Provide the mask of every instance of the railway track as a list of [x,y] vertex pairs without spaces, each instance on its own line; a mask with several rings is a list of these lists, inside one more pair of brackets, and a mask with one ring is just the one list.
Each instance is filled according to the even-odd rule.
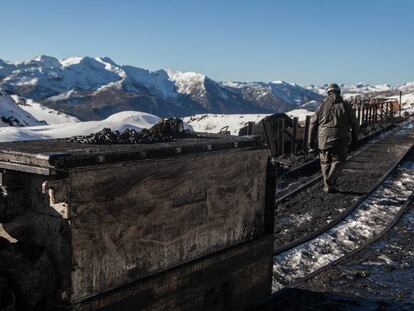
[[[286,172],[281,172],[278,180],[283,182],[277,186],[276,197],[276,204],[291,196],[321,179],[319,160],[318,157],[304,163]],[[351,152],[349,158],[351,158],[356,155],[369,146],[389,135],[395,127],[393,123],[381,128],[370,134],[360,137],[357,145],[358,149]]]
[[[326,267],[334,262],[352,254],[357,250],[367,246],[391,228],[404,212],[406,207],[411,200],[414,187],[414,171],[410,169],[404,169],[400,164],[414,161],[413,141],[414,141],[410,122],[406,122],[399,127],[374,140],[350,155],[349,159],[354,159],[368,152],[368,149],[377,144],[382,144],[380,149],[388,146],[382,141],[407,137],[410,142],[405,144],[398,159],[377,181],[370,189],[363,194],[354,196],[351,205],[328,223],[310,233],[276,248],[274,254],[274,269],[273,290],[277,291],[287,286],[291,286],[297,282],[321,272]],[[309,187],[314,187],[320,180],[322,176],[317,176],[300,187],[278,199],[278,204],[288,201]]]
[[[349,155],[346,170],[353,175],[358,176],[359,181],[353,186],[354,180],[345,180],[343,188],[354,190],[355,191],[342,191],[338,194],[328,196],[321,194],[322,186],[318,186],[323,177],[319,173],[311,179],[276,200],[275,227],[275,247],[274,254],[276,255],[305,242],[319,235],[341,221],[370,193],[370,189],[375,188],[394,167],[394,165],[405,153],[412,144],[410,139],[404,143],[396,143],[396,136],[400,141],[401,133],[410,129],[411,122],[407,121],[400,126],[381,135],[376,137],[367,143],[362,147],[354,151]],[[342,205],[337,210],[327,215],[319,215],[319,210],[313,211],[319,219],[324,217],[329,221],[318,224],[312,223],[316,229],[309,231],[309,225],[313,219],[302,225],[297,226],[297,223],[304,222],[300,219],[310,216],[305,214],[311,205],[318,205],[322,206],[327,204]],[[356,157],[367,158],[367,162],[371,162],[366,174],[359,172],[354,172],[356,163],[362,162]],[[385,152],[389,158],[388,163],[381,164],[379,160],[377,165],[374,161],[371,150],[381,143],[380,150],[377,147],[374,151],[386,157]],[[290,223],[285,224],[280,220],[293,210],[298,203],[303,205]],[[361,185],[360,178],[369,179],[368,186]],[[289,230],[295,232],[294,236],[285,233]],[[334,210],[327,206],[326,210]],[[395,150],[390,152],[390,146]],[[326,198],[330,198],[330,203]],[[320,199],[321,195],[324,199]],[[303,200],[306,204],[302,203]]]
[[[280,177],[289,180],[295,180],[302,177],[305,181],[295,183],[297,186],[292,189],[287,190],[289,186],[285,188],[279,188],[276,195],[277,198],[276,205],[284,201],[297,193],[319,181],[323,177],[320,173],[319,158],[315,158],[281,175]],[[349,157],[348,155],[347,160],[351,159],[359,154],[370,146],[387,137],[399,129],[394,127],[394,125],[390,125],[369,135],[365,136],[360,139],[358,143],[358,149],[351,151]]]

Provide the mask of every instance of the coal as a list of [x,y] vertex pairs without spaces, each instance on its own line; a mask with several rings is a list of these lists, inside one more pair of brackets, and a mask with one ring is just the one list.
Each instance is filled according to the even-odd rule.
[[184,125],[182,120],[177,118],[171,118],[164,120],[163,118],[160,122],[149,129],[145,129],[138,131],[128,128],[123,131],[113,131],[109,128],[105,128],[99,132],[83,136],[76,136],[69,138],[69,141],[84,144],[97,144],[101,145],[116,144],[150,144],[175,141],[178,138],[182,138],[192,136],[192,135],[184,130]]
[[133,129],[126,129],[122,132],[118,131],[113,131],[109,128],[105,128],[99,132],[88,135],[82,136],[76,136],[69,138],[69,141],[78,143],[87,144],[150,144],[164,142],[169,142],[174,140],[174,137],[170,136],[161,136],[152,134],[145,130],[139,132]]

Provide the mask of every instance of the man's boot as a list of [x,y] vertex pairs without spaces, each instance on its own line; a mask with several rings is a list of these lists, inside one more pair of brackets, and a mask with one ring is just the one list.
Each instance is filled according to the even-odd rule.
[[331,163],[330,169],[329,173],[327,177],[327,182],[331,185],[332,185],[333,190],[336,191],[337,184],[337,180],[338,178],[341,174],[343,170],[345,163],[345,161],[336,161]]
[[326,193],[331,193],[333,192],[332,185],[330,182],[329,177],[331,169],[331,165],[329,164],[322,164],[321,162],[321,168],[324,184],[324,186],[323,191]]

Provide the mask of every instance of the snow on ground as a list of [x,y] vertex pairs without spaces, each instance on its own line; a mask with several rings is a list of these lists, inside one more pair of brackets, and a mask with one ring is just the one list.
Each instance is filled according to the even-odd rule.
[[238,135],[239,129],[245,126],[249,122],[257,122],[270,114],[199,114],[192,116],[183,118],[185,122],[192,127],[194,131],[198,132],[217,133],[224,127],[228,126],[227,130],[231,132],[232,135]]
[[19,107],[9,95],[5,93],[0,91],[0,127],[6,126],[6,127],[10,126],[14,126],[18,127],[39,125],[43,122],[39,122],[33,115]]
[[80,135],[86,135],[97,132],[105,128],[110,128],[113,130],[123,130],[127,128],[131,129],[140,130],[144,128],[148,128],[159,122],[160,118],[156,116],[147,113],[132,111],[124,111],[115,114],[102,121],[93,121],[69,123],[49,125],[24,127],[0,127],[0,142],[11,141],[30,140],[43,139],[62,138]]
[[[258,122],[271,114],[199,114],[183,118],[185,122],[192,127],[194,131],[198,132],[217,133],[223,128],[227,126],[232,135],[238,135],[239,131],[242,127],[246,126],[248,122]],[[306,109],[296,109],[285,113],[291,118],[298,117],[300,122],[305,120],[307,115],[311,115],[314,113]]]
[[406,92],[414,92],[414,81],[412,82],[408,82],[401,85],[397,87],[398,89],[399,90],[403,92],[403,93]]
[[380,186],[353,212],[343,221],[316,238],[274,257],[274,263],[273,270],[274,274],[273,285],[273,291],[278,290],[323,267],[343,256],[352,252],[360,247],[366,242],[380,233],[387,225],[391,223],[403,206],[403,205],[413,192],[414,180],[414,168],[411,161],[409,166],[401,167]]
[[[410,113],[414,113],[414,93],[411,93],[407,94],[403,94],[401,98],[402,104],[402,110]],[[399,95],[394,95],[396,96],[391,96],[387,98],[394,99],[398,99],[399,101]]]
[[296,109],[285,113],[291,118],[298,117],[299,121],[299,122],[304,121],[305,121],[306,117],[307,116],[311,116],[313,113],[313,111],[310,111],[306,109]]
[[322,102],[323,101],[320,101],[312,100],[300,106],[300,109],[305,109],[309,111],[314,111],[319,107]]
[[63,113],[47,107],[30,99],[23,98],[17,95],[11,95],[11,97],[16,103],[21,108],[29,113],[33,116],[40,121],[45,121],[48,125],[55,124],[79,122],[77,118]]

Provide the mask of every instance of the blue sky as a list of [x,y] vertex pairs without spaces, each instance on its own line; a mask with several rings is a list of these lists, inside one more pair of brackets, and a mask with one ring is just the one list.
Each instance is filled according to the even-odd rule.
[[0,58],[13,61],[28,59],[41,54],[58,57],[81,56],[108,56],[120,64],[128,64],[150,69],[169,68],[185,71],[195,71],[204,73],[216,80],[259,81],[284,80],[301,84],[335,82],[353,83],[360,82],[397,84],[414,80],[414,0],[342,0],[285,0],[146,0],[81,0],[60,1],[56,0],[0,0]]

